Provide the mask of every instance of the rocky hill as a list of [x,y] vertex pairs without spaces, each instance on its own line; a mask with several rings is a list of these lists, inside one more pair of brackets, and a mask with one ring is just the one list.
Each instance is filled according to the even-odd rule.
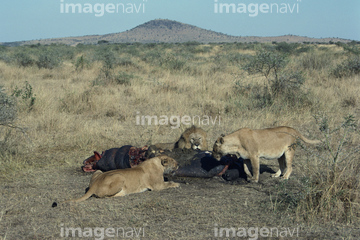
[[315,42],[324,43],[341,41],[342,42],[349,42],[350,40],[335,38],[319,38],[321,39],[290,35],[273,37],[239,36],[232,36],[217,32],[200,28],[192,25],[182,23],[175,21],[163,19],[156,19],[140,25],[130,30],[122,32],[103,35],[92,35],[76,37],[72,37],[56,38],[36,40],[16,42],[6,43],[2,43],[3,45],[14,46],[28,44],[46,44],[59,43],[69,45],[76,45],[80,43],[84,44],[111,43],[132,43],[136,42],[145,43],[158,43],[162,42],[169,43],[179,43],[193,41],[204,43],[237,42],[286,42],[290,43],[301,42]]

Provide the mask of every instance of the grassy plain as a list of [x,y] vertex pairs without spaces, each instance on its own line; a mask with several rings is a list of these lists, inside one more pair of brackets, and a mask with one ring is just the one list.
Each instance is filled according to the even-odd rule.
[[[17,100],[17,118],[9,124],[0,125],[1,188],[0,207],[0,239],[62,239],[61,231],[67,228],[145,228],[143,239],[213,239],[217,228],[254,228],[270,227],[298,229],[298,239],[356,239],[359,234],[359,133],[358,127],[360,110],[359,47],[355,44],[216,44],[207,45],[192,42],[181,44],[140,44],[80,45],[73,47],[63,45],[8,47],[0,47],[0,80],[4,92]],[[311,139],[322,139],[324,143],[319,146],[300,145],[295,156],[293,176],[287,181],[271,179],[266,167],[276,170],[278,161],[262,161],[263,172],[259,184],[251,184],[242,179],[230,183],[220,179],[178,179],[182,188],[132,195],[115,199],[91,199],[82,203],[51,208],[52,201],[79,197],[88,184],[91,174],[80,172],[81,162],[95,151],[100,151],[124,145],[144,146],[152,143],[173,141],[189,126],[182,124],[154,125],[137,125],[136,116],[162,116],[200,116],[202,121],[194,123],[208,132],[210,147],[221,133],[229,133],[243,127],[261,128],[285,125],[295,128]],[[247,71],[260,52],[274,53],[284,58],[284,63],[279,68],[279,76],[275,76],[271,67],[268,76],[262,71]],[[215,124],[205,120],[208,116],[216,120]],[[291,239],[292,235],[283,233],[284,239]],[[129,233],[128,237],[137,238]]]

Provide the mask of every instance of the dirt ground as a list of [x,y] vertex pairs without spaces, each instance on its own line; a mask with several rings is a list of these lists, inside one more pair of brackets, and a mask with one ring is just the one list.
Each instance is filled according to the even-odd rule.
[[[276,187],[281,180],[271,178],[269,169],[277,170],[277,161],[266,161],[267,165],[262,165],[264,170],[260,176],[260,183],[248,183],[244,179],[228,182],[218,177],[210,179],[184,178],[171,179],[182,184],[180,188],[163,190],[159,192],[153,191],[106,199],[92,198],[80,203],[65,203],[55,208],[51,208],[52,202],[81,197],[89,183],[92,173],[85,173],[80,170],[81,161],[79,165],[73,164],[64,165],[57,168],[53,166],[26,173],[11,181],[5,181],[1,185],[0,239],[181,239],[231,239],[234,235],[238,239],[356,239],[360,234],[360,227],[338,225],[334,226],[325,223],[313,225],[302,221],[297,222],[294,216],[285,211],[279,211],[276,207],[275,195]],[[290,185],[299,175],[295,163],[295,169],[289,181]]]

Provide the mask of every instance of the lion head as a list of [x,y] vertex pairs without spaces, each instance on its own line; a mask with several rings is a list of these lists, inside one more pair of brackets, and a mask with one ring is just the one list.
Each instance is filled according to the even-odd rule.
[[[203,135],[202,135],[198,133],[193,133],[189,136],[191,147],[192,149],[197,150],[197,149],[202,150],[202,148],[204,148],[203,140],[204,141]],[[206,147],[207,149],[207,146]]]
[[175,148],[185,149],[202,150],[207,150],[208,148],[207,142],[206,137],[207,139],[207,133],[202,129],[197,127],[193,126],[185,130],[179,139],[175,144]]
[[177,170],[178,168],[178,164],[176,160],[172,158],[165,155],[161,155],[157,157],[160,158],[162,166],[164,167],[164,174],[169,174]]
[[215,159],[219,161],[223,155],[222,152],[222,145],[224,142],[223,134],[222,136],[218,138],[214,144],[213,148],[212,155]]

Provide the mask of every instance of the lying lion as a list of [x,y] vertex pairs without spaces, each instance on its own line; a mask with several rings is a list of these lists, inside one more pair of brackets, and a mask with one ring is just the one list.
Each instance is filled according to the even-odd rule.
[[173,143],[158,143],[153,145],[158,149],[163,150],[171,150],[179,148],[180,149],[187,149],[200,150],[204,150],[202,151],[208,150],[207,137],[207,133],[201,128],[197,127],[193,125],[193,126],[185,130],[181,135],[177,142]]
[[[244,159],[244,171],[248,176],[250,181],[258,182],[260,165],[259,158],[262,157],[266,159],[273,159],[277,158],[279,163],[280,169],[271,177],[278,177],[283,174],[283,179],[288,179],[292,171],[292,161],[294,156],[296,140],[300,139],[306,143],[313,144],[322,143],[318,140],[309,140],[296,130],[289,127],[277,127],[273,128],[270,128],[254,130],[246,128],[240,129],[226,136],[222,136],[218,138],[213,147],[213,157],[220,161],[222,156],[229,154],[235,155]],[[252,166],[253,176],[248,169]]]
[[[144,191],[151,190],[159,191],[168,188],[179,187],[179,183],[169,182],[164,182],[163,174],[168,174],[178,169],[178,164],[174,159],[164,155],[160,155],[160,156],[152,158],[143,162],[134,168],[120,169],[104,172],[97,170],[92,176],[87,193],[82,197],[78,199],[65,201],[66,202],[80,202],[89,198],[93,195],[101,198],[108,197],[113,197],[124,196],[128,194],[144,192]],[[58,203],[54,202],[52,207],[56,207]]]

